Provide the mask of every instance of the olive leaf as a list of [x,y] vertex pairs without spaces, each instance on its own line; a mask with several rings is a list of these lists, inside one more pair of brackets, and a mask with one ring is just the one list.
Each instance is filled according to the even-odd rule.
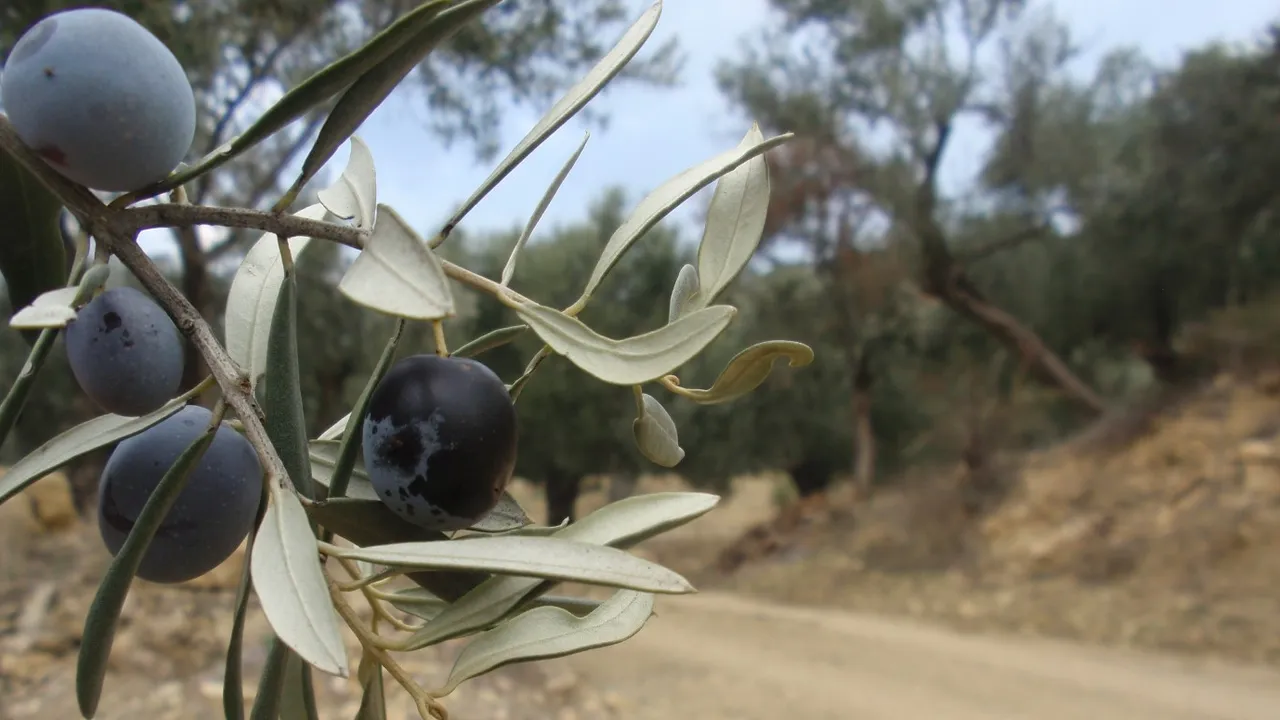
[[389,315],[410,319],[435,320],[453,316],[455,309],[449,282],[440,260],[421,237],[390,206],[378,204],[378,220],[366,245],[345,273],[338,286],[340,292],[354,302]]
[[[326,495],[330,494],[332,476],[338,461],[341,445],[339,440],[330,439],[310,441],[308,445],[308,451],[312,472],[312,478],[314,482],[324,487]],[[348,498],[378,501],[378,496],[364,468],[358,463],[352,467],[345,494]]]
[[690,198],[708,184],[767,151],[791,139],[793,135],[788,133],[723,152],[670,178],[640,201],[627,218],[610,237],[575,307],[584,307],[598,285],[632,244],[661,221],[675,208]]
[[[712,302],[731,281],[736,278],[755,252],[763,234],[769,201],[770,187],[767,163],[762,155],[757,155],[719,179],[710,204],[698,253],[698,274],[703,288],[693,308]],[[744,152],[764,141],[758,124],[753,124],[737,149]]]
[[123,543],[104,574],[87,613],[77,659],[76,684],[77,701],[83,717],[92,718],[96,713],[120,614],[131,584],[158,529],[187,483],[191,470],[214,440],[218,425],[212,425],[188,445],[165,473],[145,503]]
[[515,311],[547,345],[584,371],[605,382],[620,385],[636,385],[659,378],[684,364],[698,354],[726,328],[736,313],[735,307],[724,305],[707,307],[653,331],[621,340],[610,339],[597,333],[575,318],[548,307],[529,302],[516,305]]
[[437,531],[428,530],[405,520],[380,501],[376,500],[335,497],[308,505],[305,509],[308,515],[329,531],[362,546],[421,541],[441,541],[446,537]]
[[408,12],[382,30],[362,46],[318,71],[288,91],[241,134],[210,153],[192,166],[173,174],[158,184],[129,194],[134,197],[152,196],[177,188],[223,165],[287,126],[350,85],[420,32],[449,4],[449,0],[431,0]]
[[63,287],[42,293],[28,305],[17,312],[10,318],[9,325],[16,329],[64,328],[77,314],[73,304],[79,291],[78,287]]
[[647,394],[642,394],[642,412],[633,422],[633,430],[638,448],[646,458],[659,465],[670,468],[679,464],[685,454],[679,443],[676,425],[666,410],[659,401]]
[[669,323],[673,323],[692,310],[698,309],[694,306],[698,301],[700,293],[700,281],[696,268],[690,264],[685,264],[679,272],[673,287],[669,303]]
[[483,518],[467,529],[474,531],[489,533],[505,532],[532,525],[533,521],[510,493],[505,491],[497,504]]
[[673,392],[701,404],[718,404],[732,401],[749,393],[765,381],[777,360],[787,359],[790,367],[805,367],[814,360],[813,350],[805,344],[792,341],[774,340],[756,344],[738,353],[728,364],[708,390],[668,386]]
[[[242,720],[244,713],[244,699],[242,677],[242,655],[244,632],[249,596],[252,588],[249,562],[245,562],[242,568],[237,590],[233,613],[231,633],[228,642],[225,663],[222,700],[226,720]],[[268,503],[268,496],[264,488],[253,527],[245,541],[245,558],[251,558],[254,550],[255,537],[264,518]]]
[[166,419],[185,406],[189,399],[189,394],[184,394],[152,412],[138,417],[132,417],[108,414],[94,418],[61,433],[29,453],[0,476],[0,504],[19,493],[32,483],[80,456],[138,433]]
[[[278,238],[275,234],[267,233],[257,240],[241,262],[228,292],[225,313],[225,347],[231,358],[248,373],[252,388],[256,390],[266,370],[271,326],[284,277],[284,270],[280,259]],[[300,210],[294,216],[314,220],[323,219],[326,211],[323,205],[317,203]],[[309,237],[294,237],[289,239],[288,246],[295,260],[312,242]]]
[[294,265],[291,260],[286,266],[274,310],[271,316],[267,341],[267,355],[263,378],[264,389],[262,407],[265,416],[264,427],[271,442],[289,474],[293,487],[305,497],[313,497],[307,438],[298,353],[297,330],[297,278]]
[[[4,223],[4,237],[0,244],[0,275],[4,276],[6,293],[13,309],[23,308],[44,293],[67,283],[66,253],[60,220],[63,212],[63,202],[25,166],[8,152],[0,151],[0,216]],[[21,334],[31,344],[39,338],[29,330]]]
[[278,637],[303,659],[321,671],[342,677],[348,677],[348,663],[337,614],[332,605],[318,555],[317,539],[312,532],[307,515],[296,495],[273,478],[270,503],[257,537],[255,551],[250,559],[253,586],[269,623]]
[[251,709],[249,720],[279,720],[285,685],[287,678],[287,667],[291,653],[289,647],[282,642],[279,637],[272,635],[269,641],[267,656],[260,674],[257,688]]
[[348,420],[326,487],[328,496],[341,497],[347,493],[357,454],[361,446],[363,422],[372,395],[394,359],[405,324],[404,318],[398,318],[394,325],[392,333],[380,357],[348,416]]
[[286,651],[284,675],[278,718],[282,720],[319,720],[311,668],[294,653]]
[[693,588],[683,577],[668,568],[613,548],[556,537],[515,536],[497,535],[468,537],[464,540],[451,542],[414,542],[357,548],[343,548],[337,551],[338,556],[396,568],[443,570],[473,570],[578,582],[655,592],[677,594],[692,592]]
[[454,214],[445,227],[453,228],[500,182],[535,149],[599,93],[602,88],[616,76],[635,55],[647,40],[656,26],[662,10],[662,2],[658,0],[645,11],[626,31],[618,41],[579,82],[568,89],[509,153]]
[[[604,546],[627,547],[691,521],[711,510],[720,501],[717,496],[704,493],[654,493],[626,498],[603,507],[577,521],[554,531],[553,537]],[[500,576],[488,579],[427,620],[427,625],[415,632],[406,643],[409,649],[420,648],[492,625],[525,601],[546,592],[555,583],[534,577]]]
[[347,165],[337,183],[318,192],[318,200],[331,214],[346,220],[353,220],[356,227],[366,229],[373,226],[376,212],[376,170],[372,155],[367,145],[357,136],[350,137],[350,151]]
[[528,325],[516,325],[501,328],[491,331],[480,337],[472,340],[451,353],[452,357],[467,358],[474,357],[488,351],[507,344],[513,341],[528,329]]
[[276,206],[277,211],[290,205],[303,188],[328,161],[336,150],[386,99],[401,81],[432,51],[501,0],[462,0],[442,10],[426,21],[420,29],[360,75],[343,93],[319,130],[316,140],[302,164],[301,172],[290,189]]
[[502,271],[500,284],[504,286],[508,285],[513,277],[518,256],[530,237],[534,229],[583,150],[591,134],[587,133],[578,147],[562,167],[546,190],[517,240]]
[[362,696],[355,720],[387,720],[385,694],[383,679],[383,668],[373,655],[366,650],[362,654],[357,671],[357,676],[362,689]]
[[553,658],[620,643],[638,633],[653,614],[654,594],[622,589],[583,618],[561,608],[545,607],[531,609],[478,636],[459,654],[444,686],[433,694],[438,697],[448,695],[464,681],[512,663]]

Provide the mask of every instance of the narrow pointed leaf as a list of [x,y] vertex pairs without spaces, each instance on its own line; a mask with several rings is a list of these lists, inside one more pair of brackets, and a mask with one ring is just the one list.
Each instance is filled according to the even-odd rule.
[[439,259],[422,238],[389,206],[379,205],[377,222],[367,244],[347,271],[338,286],[339,291],[354,302],[377,311],[398,317],[422,320],[435,320],[453,316],[455,312],[449,281]]
[[73,306],[74,301],[79,291],[79,287],[63,287],[43,293],[34,299],[31,304],[21,309],[10,318],[9,325],[16,329],[30,329],[61,328],[75,318],[77,313]]
[[660,0],[652,5],[632,24],[615,45],[581,80],[569,89],[518,143],[452,217],[446,227],[454,227],[496,186],[535,149],[589,102],[610,81],[626,66],[647,40],[656,26],[662,10],[662,4]]
[[501,0],[463,0],[434,15],[421,29],[361,75],[345,90],[319,131],[316,141],[302,164],[302,171],[285,198],[295,197],[304,185],[319,172],[333,154],[386,99],[401,81],[432,51]]
[[772,148],[789,140],[792,136],[786,133],[745,147],[738,147],[720,154],[684,171],[668,180],[644,198],[610,238],[588,281],[579,304],[583,304],[630,246],[677,207],[713,181]]
[[255,538],[265,516],[269,498],[264,488],[253,528],[246,540],[245,553],[246,560],[242,568],[234,607],[232,628],[228,644],[224,670],[223,699],[224,717],[228,720],[241,720],[244,716],[244,705],[242,655],[245,623],[250,593],[252,589],[249,558],[253,555]]
[[[280,259],[277,235],[266,233],[256,242],[243,259],[229,289],[225,313],[226,351],[238,365],[247,371],[252,385],[256,389],[266,371],[271,326],[284,280],[284,270]],[[315,220],[322,220],[326,211],[322,204],[313,204],[294,214],[298,217]],[[306,237],[289,238],[288,245],[295,261],[313,240]]]
[[258,687],[251,709],[249,720],[279,720],[287,677],[288,661],[292,653],[287,645],[282,642],[279,637],[274,635],[270,638],[267,657],[259,677]]
[[734,400],[751,392],[766,380],[777,360],[787,359],[790,367],[805,367],[814,360],[813,350],[805,344],[791,341],[774,340],[760,343],[743,350],[734,357],[716,379],[711,388],[705,389],[677,388],[677,393],[700,404],[719,404]]
[[353,135],[350,140],[350,153],[347,165],[337,183],[318,192],[318,200],[332,214],[346,220],[352,220],[357,227],[366,229],[373,226],[376,208],[376,170],[372,155],[367,145],[357,136]]
[[[53,347],[59,333],[58,329],[47,329],[40,332],[28,355],[27,359],[22,368],[0,403],[0,447],[2,447],[22,412],[38,374]],[[0,504],[6,497],[3,492],[5,485],[4,479],[0,479]]]
[[319,720],[311,668],[294,653],[289,652],[286,659],[283,685],[280,704],[279,720]]
[[172,175],[160,183],[133,194],[140,196],[153,196],[180,186],[213,170],[250,149],[342,91],[421,31],[448,4],[448,0],[433,0],[424,3],[401,17],[377,34],[361,47],[323,68],[287,92],[240,135],[217,149],[194,165]]
[[278,637],[305,660],[323,672],[344,677],[348,675],[347,657],[336,612],[331,604],[327,586],[320,564],[317,545],[305,512],[296,496],[286,488],[273,485],[271,502],[258,535],[255,550],[250,560],[253,585],[265,615]]
[[642,384],[668,374],[697,355],[726,328],[737,311],[731,306],[713,306],[705,308],[651,332],[621,340],[610,339],[597,333],[577,319],[546,306],[530,303],[516,306],[516,312],[548,346],[571,361],[582,370],[607,383],[626,385]]
[[477,356],[485,352],[510,343],[529,329],[527,325],[515,325],[494,330],[467,343],[450,354],[455,357],[468,358]]
[[680,270],[672,290],[669,305],[669,324],[674,322],[695,308],[693,306],[699,293],[700,283],[697,271],[692,264],[686,264]]
[[505,532],[531,525],[533,521],[509,492],[504,492],[499,501],[482,519],[468,529],[473,531],[489,533]]
[[[326,496],[330,493],[332,475],[337,463],[341,447],[340,440],[311,440],[308,449],[313,481],[324,487]],[[379,501],[378,496],[363,466],[357,463],[352,468],[345,494],[347,498]]]
[[356,672],[362,688],[362,698],[355,720],[387,720],[384,683],[383,682],[383,668],[370,653],[364,652]]
[[421,569],[461,569],[539,577],[656,592],[680,594],[693,591],[688,581],[673,571],[654,563],[612,548],[553,537],[484,536],[468,538],[464,541],[404,543],[363,548],[342,548],[341,556],[391,567]]
[[307,438],[298,353],[296,312],[297,296],[296,273],[291,262],[280,287],[275,309],[271,318],[267,345],[268,351],[263,381],[264,389],[262,408],[265,415],[264,426],[271,442],[288,472],[295,489],[305,497],[313,497]]
[[[768,165],[762,155],[757,155],[719,179],[709,207],[698,255],[698,273],[703,289],[698,299],[703,305],[712,302],[731,281],[741,272],[757,249],[764,230],[770,192]],[[753,124],[737,149],[744,151],[763,142],[764,138],[757,124]]]
[[[555,532],[553,537],[622,548],[631,546],[693,520],[711,510],[719,501],[718,496],[702,493],[655,493],[630,497],[610,504]],[[501,575],[487,580],[428,620],[428,624],[413,634],[409,641],[409,648],[418,648],[463,635],[496,623],[527,599],[546,592],[554,582],[532,577]]]
[[679,444],[678,432],[674,422],[661,403],[647,393],[642,395],[644,411],[633,423],[633,430],[638,448],[646,458],[659,465],[670,468],[677,466],[686,454]]
[[350,418],[350,412],[324,431],[317,439],[321,441],[329,441],[341,437]]
[[183,451],[162,478],[144,505],[120,549],[105,572],[86,617],[77,660],[76,679],[77,700],[83,717],[93,718],[97,709],[121,610],[133,580],[158,529],[186,484],[192,467],[198,462],[214,439],[217,427],[212,425]]
[[501,276],[501,284],[505,286],[509,284],[514,274],[519,254],[526,244],[540,219],[563,182],[581,154],[590,135],[587,133],[580,144],[560,170],[544,193],[513,248]]
[[103,415],[87,421],[60,434],[29,453],[0,476],[0,504],[15,495],[37,480],[80,456],[138,433],[164,420],[185,406],[189,399],[185,394],[149,414],[137,417],[130,417],[111,414]]
[[405,324],[404,319],[398,319],[380,357],[348,416],[348,420],[326,488],[328,496],[339,497],[346,495],[355,465],[357,454],[361,447],[363,422],[371,396],[394,359]]
[[584,617],[579,617],[563,609],[547,607],[529,610],[499,626],[477,636],[458,656],[445,685],[436,695],[441,696],[449,694],[466,680],[512,663],[559,657],[622,642],[638,633],[653,614],[654,596],[650,593],[622,590]]
[[426,541],[445,541],[446,536],[436,531],[426,529],[408,522],[399,516],[379,500],[344,498],[330,498],[304,508],[310,517],[328,530],[359,545],[371,545]]

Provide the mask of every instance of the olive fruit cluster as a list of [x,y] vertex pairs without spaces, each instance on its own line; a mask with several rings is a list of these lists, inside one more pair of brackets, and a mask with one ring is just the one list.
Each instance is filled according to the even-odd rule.
[[[223,423],[197,463],[191,469],[184,486],[154,535],[136,575],[142,579],[159,583],[180,583],[207,573],[228,558],[249,534],[261,501],[263,471],[251,443],[228,425]],[[118,553],[149,497],[183,451],[208,428],[213,413],[202,406],[188,405],[160,423],[119,443],[106,463],[100,480],[97,510],[100,534],[112,555]]]
[[425,354],[404,358],[391,367],[373,391],[363,424],[362,445],[365,465],[373,485],[383,503],[403,519],[430,530],[449,531],[467,528],[485,516],[499,501],[512,476],[516,460],[517,422],[514,405],[503,381],[486,366],[474,360]]
[[143,415],[159,408],[178,393],[184,366],[184,353],[181,335],[168,315],[146,294],[132,287],[122,286],[103,291],[81,309],[65,329],[65,345],[70,368],[80,387],[93,402],[108,412],[129,416]]
[[180,163],[190,149],[196,129],[195,95],[183,68],[171,51],[146,28],[122,13],[100,8],[81,8],[52,13],[28,29],[14,45],[4,69],[0,98],[18,136],[62,175],[92,189],[113,192],[129,192],[163,179]]

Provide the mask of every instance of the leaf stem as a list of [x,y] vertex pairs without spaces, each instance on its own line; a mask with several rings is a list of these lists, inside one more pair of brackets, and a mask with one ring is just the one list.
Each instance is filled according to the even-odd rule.
[[424,690],[409,675],[388,653],[379,646],[379,637],[366,628],[355,611],[345,599],[335,580],[326,573],[326,578],[332,603],[339,614],[356,635],[363,648],[399,682],[413,700],[422,720],[448,720],[449,714],[446,708],[434,697]]
[[439,319],[431,320],[436,354],[442,357],[448,357],[449,353],[445,335],[443,322]]

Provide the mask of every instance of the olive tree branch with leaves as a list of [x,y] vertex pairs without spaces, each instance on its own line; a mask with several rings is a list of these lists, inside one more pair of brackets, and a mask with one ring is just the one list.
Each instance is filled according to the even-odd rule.
[[[247,562],[237,596],[222,696],[228,717],[243,717],[240,653],[250,592],[256,596],[274,635],[249,717],[274,720],[283,706],[315,708],[310,671],[351,675],[341,627],[345,623],[363,647],[357,676],[364,690],[361,718],[382,718],[384,669],[406,690],[424,719],[449,717],[440,701],[462,683],[499,667],[621,643],[639,632],[652,614],[656,595],[694,592],[685,577],[625,550],[711,511],[720,498],[706,493],[657,493],[618,500],[571,524],[536,525],[504,489],[515,466],[514,404],[544,359],[558,353],[596,381],[630,387],[635,401],[634,440],[642,455],[661,467],[676,467],[685,455],[670,413],[643,388],[654,382],[699,405],[729,402],[761,386],[779,358],[798,368],[813,361],[812,350],[799,342],[769,341],[747,348],[733,358],[709,389],[684,388],[675,374],[725,330],[738,310],[716,300],[753,257],[763,232],[770,185],[763,154],[792,136],[765,138],[754,124],[739,144],[670,178],[643,198],[610,237],[577,301],[560,311],[510,289],[520,252],[585,146],[586,137],[545,191],[497,281],[440,258],[435,250],[495,186],[619,74],[649,38],[662,12],[660,0],[645,11],[591,70],[559,99],[430,240],[423,239],[392,207],[378,202],[374,159],[354,131],[436,47],[499,0],[431,0],[404,14],[364,45],[295,86],[243,133],[166,178],[103,202],[88,188],[70,180],[23,140],[21,123],[0,115],[0,192],[26,199],[28,216],[69,211],[82,231],[72,272],[43,277],[41,290],[17,304],[10,326],[37,333],[27,364],[0,406],[0,445],[11,429],[58,332],[70,334],[101,297],[111,255],[125,265],[206,363],[210,376],[186,394],[164,395],[140,414],[111,411],[56,436],[15,464],[0,480],[2,503],[45,474],[101,447],[145,440],[152,429],[185,411],[193,397],[217,384],[217,414],[155,482],[105,575],[86,621],[76,678],[78,705],[87,719],[96,713],[120,609],[133,579],[147,562],[159,528],[199,459],[227,429],[258,458],[250,479],[257,508],[244,517]],[[531,331],[544,343],[521,376],[506,384],[492,374],[503,416],[511,418],[511,457],[495,474],[438,478],[424,469],[434,449],[418,448],[419,475],[395,475],[371,449],[369,433],[392,418],[376,398],[400,365],[392,363],[405,322],[430,322],[436,341],[434,363],[467,362],[473,378],[488,371],[471,359]],[[296,260],[317,239],[357,250],[337,289],[348,300],[397,322],[379,361],[347,416],[315,436],[304,425],[298,366]],[[697,258],[674,279],[667,325],[619,340],[601,335],[577,318],[621,257],[678,206],[714,182],[715,188]],[[136,243],[143,229],[205,226],[261,231],[242,261],[228,292],[224,340]],[[270,212],[187,204],[185,188],[319,107],[328,109],[297,178]],[[514,312],[521,322],[471,340],[449,353],[444,326],[456,314],[451,283],[487,294]],[[438,688],[424,690],[387,652],[411,652],[457,638],[471,638]],[[30,259],[63,246],[37,222],[19,229],[25,255],[0,255],[0,270],[8,279],[35,268]],[[448,521],[415,515],[413,506],[389,501],[397,484],[402,499],[445,481],[463,484],[480,505],[442,506],[427,498],[418,507]],[[299,195],[343,143],[351,147],[347,165],[335,183],[319,191],[316,203],[290,213]],[[563,581],[614,588],[605,602],[546,594]],[[343,594],[359,591],[374,615],[367,626]],[[342,583],[327,570],[328,558],[345,569],[351,580]],[[433,419],[433,408],[419,408],[410,430]],[[399,621],[386,606],[417,619]],[[168,194],[168,203],[136,204]],[[417,587],[391,588],[402,577]],[[89,259],[88,236],[98,243]]]

